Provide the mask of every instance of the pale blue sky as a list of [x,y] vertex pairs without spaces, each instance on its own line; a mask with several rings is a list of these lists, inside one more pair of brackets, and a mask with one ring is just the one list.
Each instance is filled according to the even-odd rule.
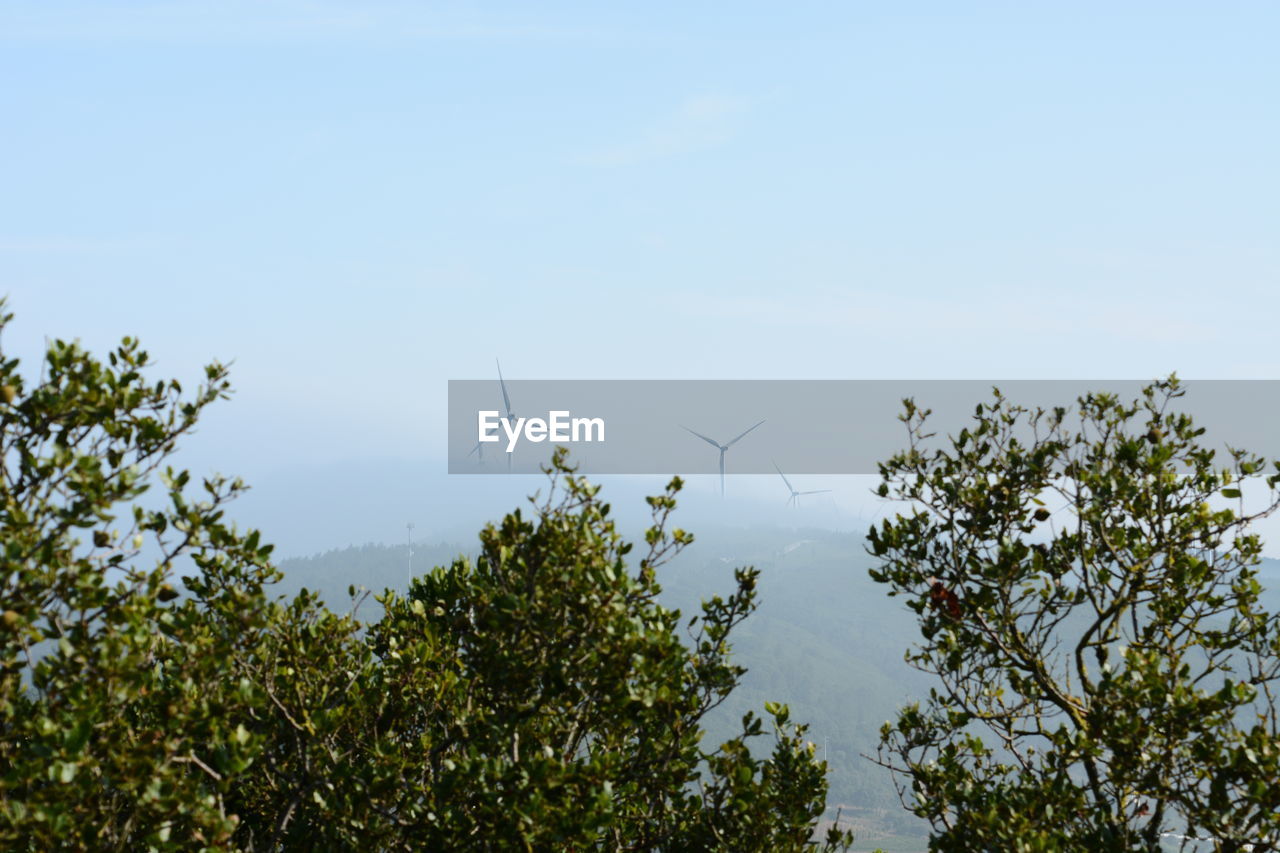
[[955,377],[1280,377],[1274,342],[1280,278],[1280,5],[1273,3],[691,3],[61,2],[0,2],[0,281],[18,315],[5,348],[31,357],[46,333],[102,346],[126,333],[140,335],[166,370],[189,377],[208,356],[234,359],[238,399],[213,418],[201,439],[231,471],[338,458],[441,458],[445,379],[488,377],[496,355],[514,378]]

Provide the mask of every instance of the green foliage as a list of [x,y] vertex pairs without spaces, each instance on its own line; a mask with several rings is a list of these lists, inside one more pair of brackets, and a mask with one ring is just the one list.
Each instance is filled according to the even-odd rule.
[[[926,694],[931,680],[903,663],[902,651],[918,634],[912,614],[903,607],[886,607],[881,588],[862,571],[850,571],[850,564],[870,567],[863,534],[762,526],[735,527],[700,522],[696,540],[662,569],[660,603],[692,614],[700,611],[700,602],[733,582],[733,565],[753,565],[761,571],[756,585],[759,605],[733,633],[733,660],[748,670],[728,698],[703,719],[704,741],[720,743],[741,731],[741,716],[775,697],[785,697],[794,717],[811,725],[808,736],[828,759],[828,818],[838,809],[857,826],[860,848],[874,835],[921,835],[920,850],[927,824],[901,808],[889,777],[862,756],[875,752],[879,728],[905,702]],[[312,557],[282,560],[279,565],[285,576],[279,586],[302,585],[322,591],[327,601],[342,600],[353,576],[371,588],[407,588],[406,547],[402,544],[345,548]],[[465,548],[456,544],[415,544],[413,561],[418,566],[445,564]],[[646,523],[617,521],[626,538],[642,541]],[[369,619],[378,614],[371,602],[360,610]]]
[[[161,509],[146,510],[134,503],[204,407],[228,392],[223,368],[212,364],[194,397],[183,400],[178,382],[147,383],[141,372],[149,359],[128,337],[103,364],[73,345],[57,341],[49,348],[42,381],[28,391],[14,359],[0,359],[0,432],[3,622],[0,641],[0,846],[103,848],[165,844],[178,837],[214,845],[226,843],[237,825],[223,810],[218,788],[202,780],[240,772],[253,761],[253,744],[242,737],[243,709],[255,701],[253,687],[207,691],[208,684],[220,682],[230,653],[253,644],[268,618],[261,586],[274,576],[257,536],[240,537],[223,524],[221,506],[242,488],[238,482],[208,479],[198,500],[185,495],[189,475],[168,469],[158,476],[167,491]],[[180,554],[199,570],[201,606],[174,602],[173,567]],[[145,542],[155,551],[152,560],[137,559]]]
[[[790,850],[846,847],[849,838],[832,832],[821,846],[812,837],[826,793],[825,767],[784,705],[767,706],[773,750],[762,758],[747,747],[767,726],[750,713],[736,735],[712,749],[702,744],[703,718],[727,698],[744,672],[729,659],[731,632],[756,608],[756,570],[738,569],[733,594],[709,599],[691,620],[658,603],[658,570],[692,538],[667,526],[680,481],[650,500],[654,520],[637,565],[595,490],[556,456],[547,499],[482,531],[480,556],[426,573],[402,593],[385,593],[382,617],[370,626],[329,610],[306,589],[289,600],[269,593],[279,576],[257,531],[240,532],[224,521],[223,505],[244,487],[213,477],[193,499],[188,474],[160,467],[206,406],[229,392],[223,367],[210,365],[205,384],[188,400],[176,382],[146,383],[146,355],[128,338],[103,364],[73,344],[53,344],[40,382],[28,391],[14,361],[0,358],[3,568],[0,572],[0,846],[13,849],[665,849]],[[157,477],[166,491],[157,509],[138,500]]]
[[[665,532],[678,483],[651,501],[656,519],[635,574],[625,560],[632,547],[618,535],[594,487],[573,476],[558,456],[550,493],[528,518],[518,511],[482,531],[480,555],[422,575],[402,594],[388,592],[382,599],[385,614],[358,643],[344,631],[305,631],[276,648],[259,675],[280,713],[269,717],[268,741],[282,745],[267,767],[243,781],[234,794],[235,809],[255,832],[288,846],[350,846],[521,849],[806,849],[823,808],[826,770],[783,706],[771,708],[774,748],[768,760],[752,757],[746,742],[764,731],[760,719],[748,715],[740,734],[708,752],[700,743],[703,717],[729,694],[743,671],[728,660],[728,635],[754,607],[756,571],[740,570],[735,594],[706,602],[701,615],[683,624],[679,612],[658,605],[657,568],[691,539],[684,531]],[[300,680],[317,655],[334,660],[329,681]],[[692,629],[689,647],[678,636],[681,625]],[[826,847],[842,847],[845,839],[833,834]]]
[[[1198,440],[1203,431],[1171,405],[1183,393],[1175,379],[1153,384],[1131,405],[1105,394],[1081,398],[1078,412],[1026,410],[1000,396],[976,409],[974,426],[930,450],[925,411],[906,401],[910,448],[882,465],[880,494],[911,502],[914,510],[871,531],[871,550],[882,562],[871,574],[918,613],[922,641],[907,658],[941,682],[924,702],[908,706],[882,732],[880,761],[897,772],[905,802],[934,826],[931,845],[938,850],[1156,850],[1165,834],[1209,839],[1218,850],[1274,850],[1280,834],[1280,728],[1274,691],[1280,672],[1280,625],[1260,604],[1256,569],[1262,544],[1249,524],[1276,507],[1276,475],[1264,475],[1264,460],[1234,449],[1223,466]],[[1267,507],[1247,515],[1243,497],[1259,479],[1271,491]]]

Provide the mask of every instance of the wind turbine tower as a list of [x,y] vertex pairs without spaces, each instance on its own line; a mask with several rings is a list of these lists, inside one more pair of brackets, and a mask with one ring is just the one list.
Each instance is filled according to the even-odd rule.
[[411,522],[406,524],[408,535],[408,568],[410,577],[412,577],[412,558],[413,554],[412,547],[413,546],[412,533],[415,525]]

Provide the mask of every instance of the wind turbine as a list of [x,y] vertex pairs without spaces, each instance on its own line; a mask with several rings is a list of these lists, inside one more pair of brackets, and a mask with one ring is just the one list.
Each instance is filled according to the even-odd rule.
[[[508,424],[514,425],[516,420],[515,416],[512,412],[509,397],[502,374],[499,360],[495,358],[504,405],[505,414]],[[512,461],[512,452],[506,453],[508,473],[511,473]]]
[[775,462],[773,462],[775,469],[783,480],[790,493],[790,496],[787,502],[788,507],[794,502],[798,508],[798,498],[803,495],[808,495],[831,492],[831,489],[800,491],[795,490],[793,486],[782,472]]
[[[514,416],[511,410],[509,397],[502,374],[499,360],[495,358],[495,363],[497,364],[500,386],[503,398],[506,417],[509,423],[514,423]],[[478,442],[468,454],[468,456],[476,455],[478,464],[483,465],[483,456],[484,442]],[[508,472],[510,472],[511,467],[511,454],[507,454]]]
[[721,491],[722,497],[724,493],[725,454],[728,449],[752,431],[766,421],[762,420],[723,445],[711,438],[682,425],[682,428],[717,448],[719,452],[719,466]]

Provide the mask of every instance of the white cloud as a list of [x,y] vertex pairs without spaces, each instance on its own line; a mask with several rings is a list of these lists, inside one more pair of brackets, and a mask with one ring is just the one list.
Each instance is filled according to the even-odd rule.
[[1208,315],[1191,316],[1186,306],[1174,302],[1162,307],[1134,295],[1113,295],[1109,300],[1054,292],[1028,292],[996,287],[940,293],[936,291],[918,294],[827,288],[815,288],[783,296],[759,295],[745,296],[690,294],[689,312],[718,320],[735,319],[769,326],[802,329],[826,329],[875,336],[893,335],[903,328],[941,338],[969,338],[975,335],[1023,336],[1066,344],[1083,336],[1101,335],[1155,343],[1197,342],[1201,345],[1221,338],[1221,327]]
[[50,236],[11,238],[0,237],[0,254],[73,254],[138,251],[155,248],[158,241],[146,239],[101,239],[60,236]]
[[100,4],[54,4],[21,0],[0,7],[0,40],[211,42],[374,39],[511,40],[581,37],[589,33],[576,27],[548,26],[508,15],[478,14],[472,10],[457,13],[447,7],[405,2],[335,2],[331,0],[194,0]]
[[736,133],[749,105],[747,99],[722,96],[700,96],[687,99],[671,113],[653,123],[632,141],[608,147],[588,154],[582,159],[588,164],[598,166],[621,166],[686,154],[718,147],[728,142]]

